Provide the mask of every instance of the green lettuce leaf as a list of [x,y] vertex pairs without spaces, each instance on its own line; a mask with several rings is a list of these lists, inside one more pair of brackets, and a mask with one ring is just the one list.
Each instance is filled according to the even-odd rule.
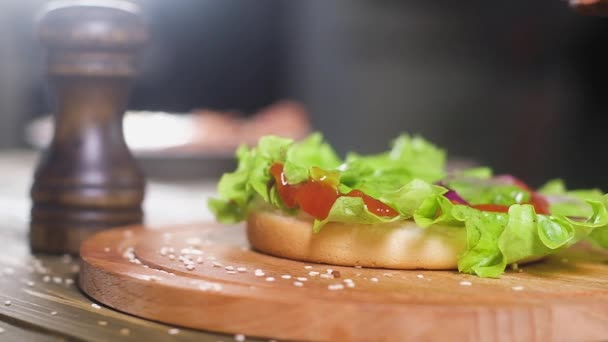
[[371,224],[393,222],[399,220],[399,216],[392,218],[377,216],[370,212],[368,210],[364,203],[363,199],[358,197],[351,197],[346,196],[342,197],[339,197],[334,203],[326,219],[322,220],[315,220],[313,224],[313,230],[316,234],[321,230],[323,226],[329,222],[337,222],[359,224]]

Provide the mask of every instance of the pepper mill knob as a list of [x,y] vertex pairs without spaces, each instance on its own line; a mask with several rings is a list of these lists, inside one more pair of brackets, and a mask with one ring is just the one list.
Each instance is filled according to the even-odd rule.
[[47,50],[48,77],[55,97],[55,131],[50,146],[43,152],[34,175],[31,197],[33,202],[30,227],[30,247],[35,252],[64,253],[77,253],[81,242],[94,232],[106,228],[141,222],[143,217],[142,206],[145,182],[144,177],[126,145],[122,128],[122,121],[132,80],[136,72],[137,53],[146,40],[145,26],[136,5],[125,1],[107,0],[103,1],[63,1],[49,3],[39,20],[39,38]]

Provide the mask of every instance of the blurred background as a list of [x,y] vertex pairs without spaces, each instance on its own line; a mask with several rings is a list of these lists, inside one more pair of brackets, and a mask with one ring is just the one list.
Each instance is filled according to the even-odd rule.
[[[341,153],[351,149],[371,153],[385,149],[390,139],[401,132],[417,133],[448,149],[451,156],[469,159],[492,167],[499,173],[514,173],[535,186],[553,177],[563,177],[570,187],[598,187],[608,190],[605,132],[608,122],[608,44],[608,20],[576,14],[563,0],[462,1],[440,1],[280,1],[142,0],[138,2],[147,17],[151,36],[131,98],[130,109],[184,113],[203,108],[247,117],[285,98],[301,105],[313,129],[322,131]],[[0,150],[30,148],[24,132],[28,123],[52,111],[43,68],[43,52],[36,39],[34,21],[38,9],[46,2],[38,0],[2,1],[0,7]]]

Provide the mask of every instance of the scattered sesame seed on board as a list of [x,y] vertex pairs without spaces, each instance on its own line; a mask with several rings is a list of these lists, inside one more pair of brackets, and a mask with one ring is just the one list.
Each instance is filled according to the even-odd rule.
[[354,267],[358,269],[361,269],[363,267],[360,265],[355,265]]
[[0,327],[0,334],[4,333],[5,331],[5,329]]
[[186,265],[186,269],[190,270],[194,270],[195,268],[195,266],[191,264],[187,264],[189,265]]
[[125,336],[130,335],[130,330],[126,328],[122,328],[121,330],[120,328],[120,334]]
[[91,306],[92,307],[95,309],[101,309],[101,306],[95,303],[92,303]]
[[218,262],[214,261],[212,264],[213,267],[222,267],[222,264]]
[[97,321],[98,325],[103,326],[107,326],[108,324],[108,322],[106,321],[98,321],[98,323]]
[[226,270],[231,271],[235,270],[235,267],[233,266],[228,265],[230,266],[225,266],[225,268]]
[[417,278],[421,279],[424,278],[424,275],[420,274],[417,274]]
[[247,271],[248,270],[244,267],[239,267],[236,269],[237,271],[242,273]]
[[105,247],[104,250],[104,252],[110,252],[110,248],[109,247]]
[[334,277],[330,274],[321,274],[320,277],[326,279],[330,279]]
[[296,279],[299,281],[304,282],[308,280],[306,277],[297,277]]
[[5,300],[7,301],[4,301],[4,305],[7,306],[9,306],[13,303],[9,300]]
[[268,277],[264,279],[268,282],[274,282],[275,280],[275,278],[273,277]]
[[316,276],[320,274],[319,272],[315,271],[311,271],[307,274],[310,276]]
[[332,274],[333,270],[334,269],[326,269],[326,273],[328,274]]
[[64,281],[66,285],[72,285],[74,282],[74,280],[70,278],[66,278]]
[[379,280],[377,279],[379,278],[374,277],[370,278],[370,281],[374,282],[378,282]]
[[53,316],[58,314],[58,312],[56,311],[51,311],[50,314],[53,315]]
[[304,284],[303,283],[299,281],[296,281],[292,284],[297,287],[302,287]]
[[291,275],[282,275],[281,278],[286,279],[291,279],[292,278]]
[[313,267],[309,265],[304,266],[305,269],[312,269]]
[[50,282],[51,278],[50,276],[46,275],[42,278],[43,282],[47,283]]
[[471,286],[472,284],[472,282],[468,281],[461,281],[459,284],[462,286]]
[[328,289],[332,291],[341,290],[345,289],[343,284],[330,284],[329,286],[328,284]]
[[256,269],[254,272],[254,275],[260,277],[264,276],[265,275],[264,271],[260,269]]
[[232,271],[228,270],[230,271],[226,271],[227,274],[237,274],[237,271]]
[[172,328],[168,330],[168,334],[172,335],[176,335],[180,333],[180,330],[176,328]]
[[524,290],[524,286],[518,285],[519,286],[514,286],[513,285],[512,290],[516,291],[520,291]]
[[246,340],[246,339],[245,335],[241,334],[237,334],[235,335],[234,336],[234,340],[240,342],[242,342]]

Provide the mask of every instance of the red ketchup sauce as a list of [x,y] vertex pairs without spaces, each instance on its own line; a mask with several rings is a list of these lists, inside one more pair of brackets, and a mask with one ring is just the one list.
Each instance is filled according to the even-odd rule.
[[329,182],[310,178],[306,181],[298,184],[292,185],[288,184],[283,171],[283,164],[279,163],[274,163],[269,170],[275,181],[278,193],[284,204],[289,208],[299,208],[310,215],[321,220],[327,218],[332,206],[340,196],[358,197],[362,198],[369,211],[377,216],[394,217],[398,215],[397,211],[380,201],[369,196],[358,190],[353,190],[346,194],[341,194],[335,186]]

